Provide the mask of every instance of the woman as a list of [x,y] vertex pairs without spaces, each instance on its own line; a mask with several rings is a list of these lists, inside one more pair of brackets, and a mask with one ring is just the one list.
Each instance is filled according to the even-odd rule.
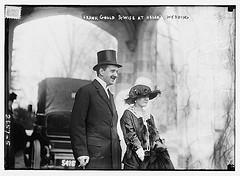
[[[143,85],[136,85],[130,89],[128,98],[124,101],[131,106],[124,113],[120,120],[121,128],[123,132],[125,142],[127,146],[126,152],[123,159],[124,169],[173,169],[173,166],[171,162],[168,154],[165,146],[160,138],[152,115],[144,110],[144,107],[146,107],[150,99],[154,99],[157,95],[161,93],[159,90],[151,91],[150,87]],[[170,161],[170,166],[168,166]]]

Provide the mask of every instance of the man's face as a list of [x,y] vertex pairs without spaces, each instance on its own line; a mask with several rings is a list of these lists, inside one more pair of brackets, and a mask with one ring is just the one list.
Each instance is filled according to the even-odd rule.
[[109,65],[105,70],[101,68],[100,69],[100,75],[101,75],[103,80],[106,82],[107,86],[113,85],[115,81],[118,76],[118,72],[119,68],[118,67],[113,65]]

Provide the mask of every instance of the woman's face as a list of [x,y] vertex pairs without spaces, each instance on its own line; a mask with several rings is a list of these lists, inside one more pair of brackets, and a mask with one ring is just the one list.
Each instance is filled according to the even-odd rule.
[[142,107],[146,107],[149,101],[149,96],[146,96],[136,99],[136,105]]

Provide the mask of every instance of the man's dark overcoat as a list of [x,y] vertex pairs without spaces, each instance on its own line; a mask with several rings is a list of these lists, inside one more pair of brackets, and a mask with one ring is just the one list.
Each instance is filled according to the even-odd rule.
[[[80,156],[89,156],[90,160],[85,169],[121,169],[121,150],[119,137],[117,133],[117,124],[118,118],[115,105],[111,102],[101,84],[95,79],[93,82],[85,86],[80,88],[76,94],[75,100],[70,121],[70,135],[72,146],[74,156],[76,160]],[[76,166],[78,166],[80,162],[76,161]],[[113,99],[113,95],[111,94],[111,95]]]

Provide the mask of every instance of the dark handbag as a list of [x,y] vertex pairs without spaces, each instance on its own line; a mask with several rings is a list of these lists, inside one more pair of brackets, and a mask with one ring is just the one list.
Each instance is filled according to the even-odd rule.
[[144,161],[141,163],[140,168],[140,169],[144,169],[157,170],[155,169],[162,170],[173,170],[174,168],[174,166],[171,160],[168,152],[166,148],[158,147],[159,148],[155,148],[150,152],[150,156],[144,158]]

